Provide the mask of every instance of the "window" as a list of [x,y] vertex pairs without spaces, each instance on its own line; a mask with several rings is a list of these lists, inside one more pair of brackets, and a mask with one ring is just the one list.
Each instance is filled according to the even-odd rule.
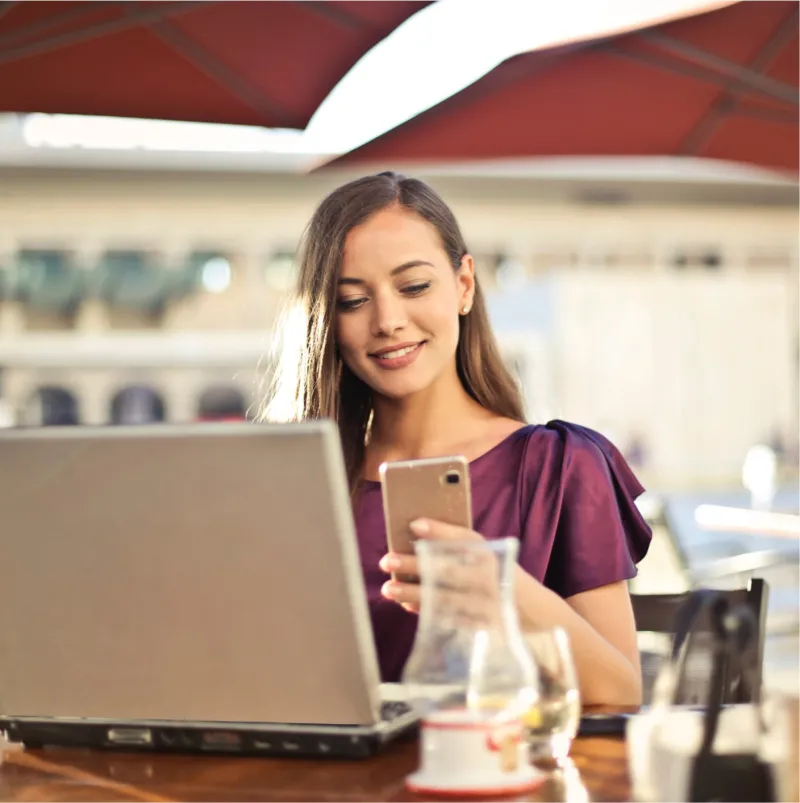
[[537,250],[532,256],[531,261],[531,267],[534,272],[547,272],[555,269],[574,268],[578,263],[578,256],[576,251],[568,247],[556,248],[545,248]]
[[618,248],[611,248],[604,252],[601,260],[604,267],[611,269],[644,269],[651,268],[654,263],[654,258],[652,252],[644,248],[630,247],[631,248],[620,247]]
[[95,286],[99,295],[110,307],[150,317],[160,316],[175,290],[175,277],[172,272],[155,265],[150,254],[141,250],[112,250],[105,254],[95,272]]
[[274,290],[281,292],[286,292],[294,287],[296,280],[299,266],[294,252],[287,249],[276,250],[269,258],[265,270],[265,280],[268,286]]
[[696,246],[694,247],[683,247],[676,250],[673,255],[671,261],[672,266],[677,269],[696,269],[717,270],[723,266],[724,261],[720,248],[713,246]]
[[781,271],[789,269],[793,266],[793,260],[791,252],[788,249],[776,246],[758,246],[748,250],[745,259],[745,267],[751,270],[779,270]]
[[60,316],[73,314],[87,291],[84,273],[71,267],[67,252],[56,250],[23,249],[18,253],[16,272],[12,282],[15,287],[17,297],[31,309],[41,312]]
[[185,295],[197,288],[201,288],[205,291],[211,293],[222,293],[230,287],[233,279],[233,270],[229,258],[221,252],[205,250],[192,253],[189,257],[180,278],[181,291],[178,295]]

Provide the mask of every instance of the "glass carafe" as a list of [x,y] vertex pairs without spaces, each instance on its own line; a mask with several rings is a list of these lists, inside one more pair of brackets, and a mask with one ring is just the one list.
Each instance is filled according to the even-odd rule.
[[530,789],[539,782],[538,774],[529,764],[523,730],[523,717],[538,698],[538,673],[522,636],[513,595],[513,581],[519,540],[506,538],[497,540],[417,541],[415,548],[418,556],[421,587],[421,604],[416,640],[402,676],[410,699],[418,708],[422,719],[421,769],[407,780],[410,787],[419,793],[458,792],[473,794],[503,794]]

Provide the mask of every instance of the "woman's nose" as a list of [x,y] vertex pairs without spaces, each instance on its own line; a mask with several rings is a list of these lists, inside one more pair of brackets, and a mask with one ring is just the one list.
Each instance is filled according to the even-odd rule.
[[375,299],[373,307],[373,319],[372,323],[374,335],[391,335],[405,326],[407,322],[407,318],[402,300],[393,296]]

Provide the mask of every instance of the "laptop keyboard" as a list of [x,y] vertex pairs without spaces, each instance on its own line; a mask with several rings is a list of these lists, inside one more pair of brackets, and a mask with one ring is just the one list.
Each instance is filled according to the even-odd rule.
[[386,722],[389,722],[412,711],[412,707],[407,702],[401,701],[385,701],[381,703],[381,719]]

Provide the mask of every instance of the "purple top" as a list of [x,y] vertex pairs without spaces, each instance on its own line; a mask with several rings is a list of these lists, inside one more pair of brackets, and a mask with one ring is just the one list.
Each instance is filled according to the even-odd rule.
[[[648,551],[652,533],[633,502],[644,490],[617,449],[605,437],[590,429],[557,420],[544,425],[525,426],[470,463],[474,529],[488,539],[515,535],[520,538],[519,563],[523,569],[563,598],[637,575],[636,565]],[[396,603],[381,597],[380,588],[390,578],[378,567],[378,561],[388,551],[379,482],[363,481],[363,493],[356,514],[356,527],[375,640],[383,681],[397,681],[413,644],[417,618]]]

